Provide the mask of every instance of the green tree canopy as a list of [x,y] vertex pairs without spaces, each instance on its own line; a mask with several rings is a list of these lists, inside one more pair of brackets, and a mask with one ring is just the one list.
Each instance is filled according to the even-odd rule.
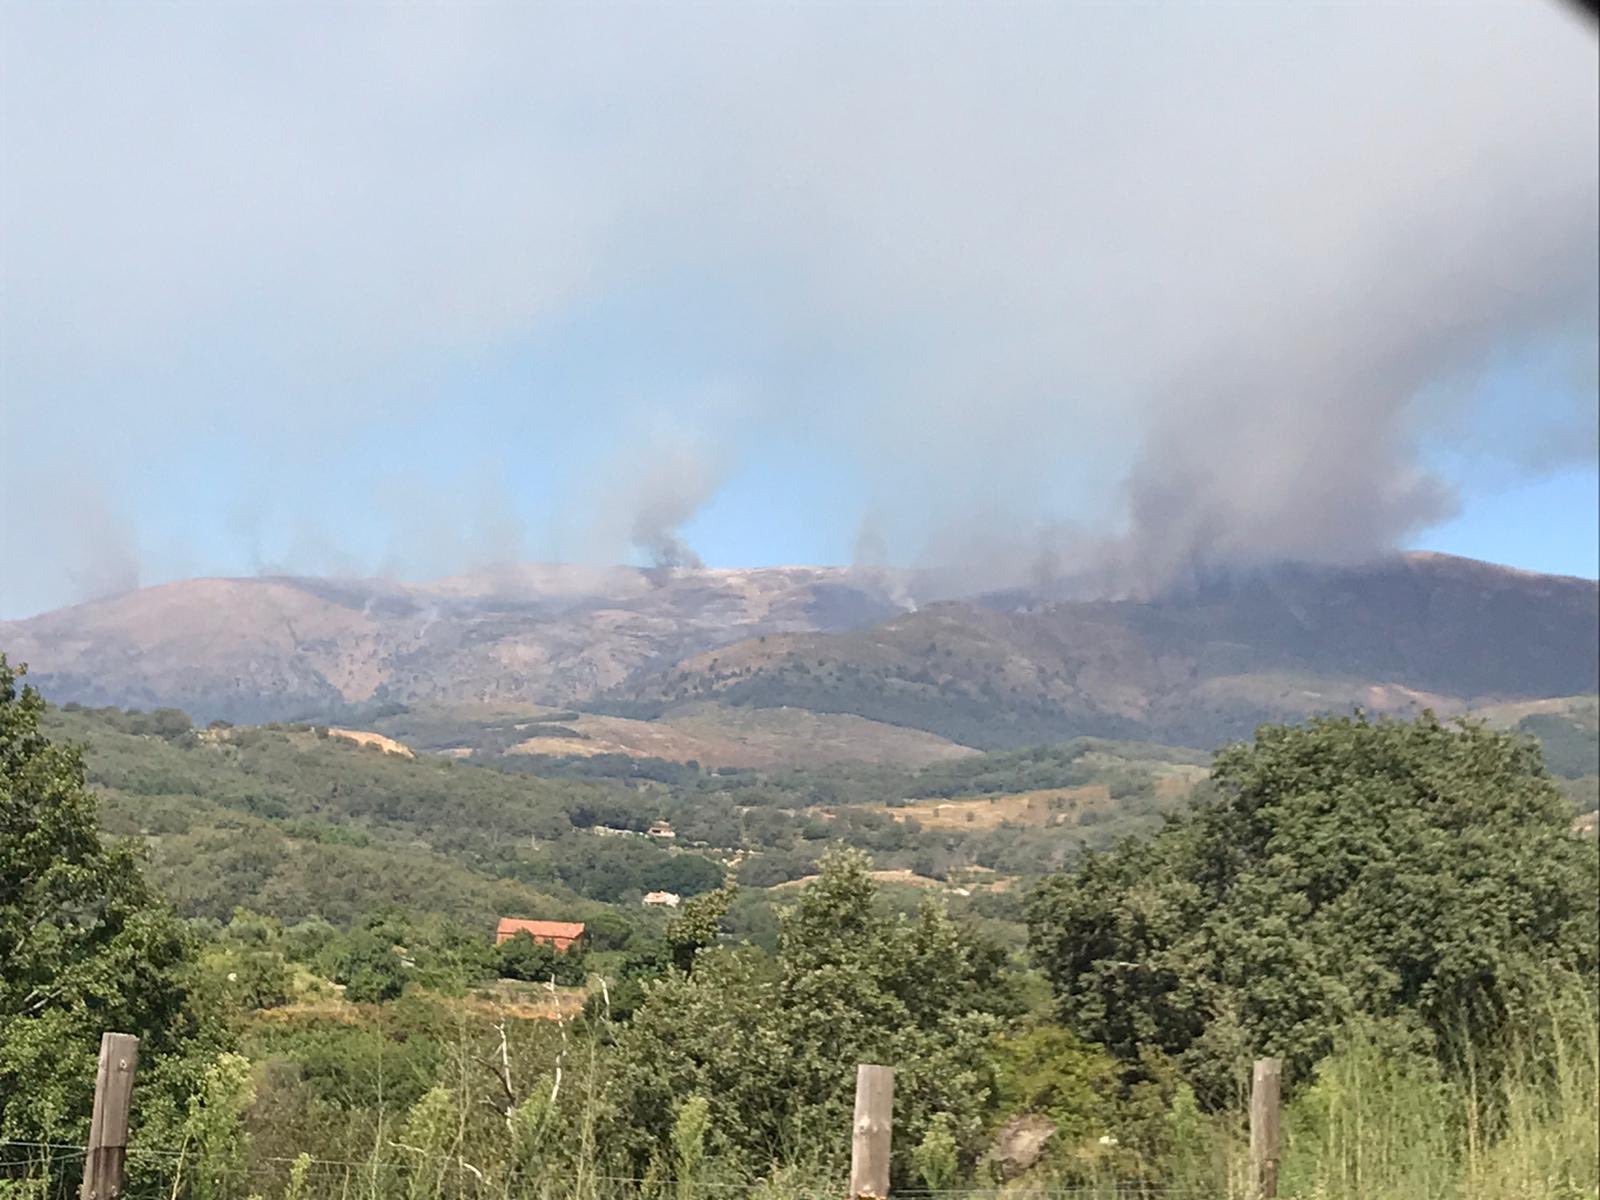
[[684,906],[683,911],[668,924],[665,937],[674,966],[686,973],[692,971],[693,960],[699,952],[715,944],[722,931],[723,921],[737,893],[737,888],[731,885],[689,900]]
[[1438,1053],[1467,1037],[1485,1047],[1530,1003],[1533,989],[1556,973],[1573,972],[1593,982],[1597,958],[1595,846],[1570,837],[1570,807],[1547,777],[1533,742],[1466,723],[1448,727],[1429,714],[1411,723],[1323,718],[1299,727],[1262,727],[1253,744],[1230,747],[1215,758],[1216,798],[1155,836],[1089,859],[1078,874],[1052,878],[1039,887],[1029,909],[1034,955],[1053,981],[1063,1021],[1131,1064],[1147,1046],[1177,1057],[1205,1097],[1224,1101],[1250,1056],[1277,1053],[1303,1078],[1339,1026],[1357,1013],[1396,1021]]
[[532,982],[553,982],[560,986],[577,986],[583,983],[587,973],[587,953],[581,942],[560,951],[546,941],[536,940],[524,929],[510,939],[496,947],[497,968],[501,977]]
[[353,934],[337,965],[334,975],[335,981],[345,986],[345,998],[355,1003],[378,1003],[398,997],[404,989],[406,978],[404,967],[392,942],[381,930],[363,929]]
[[194,1046],[199,1027],[186,985],[194,953],[182,925],[148,888],[130,846],[104,844],[97,833],[95,796],[86,788],[83,762],[76,747],[52,744],[39,730],[44,703],[33,688],[17,686],[19,674],[0,654],[0,1138],[78,1140],[89,1117],[99,1040],[104,1031],[130,1032],[141,1038],[141,1100],[160,1103],[162,1073],[174,1065],[163,1058]]
[[776,960],[755,950],[699,946],[691,972],[676,967],[646,986],[646,999],[618,1038],[619,1058],[612,1096],[618,1121],[614,1133],[640,1168],[669,1137],[680,1108],[692,1096],[708,1097],[719,1151],[751,1168],[761,1168],[805,1145],[829,1156],[838,1150],[840,1130],[848,1127],[857,1063],[874,1062],[896,1066],[896,1143],[909,1179],[911,1154],[937,1114],[965,1152],[976,1150],[990,1092],[987,1046],[998,1020],[982,1007],[994,994],[975,966],[967,942],[939,903],[930,901],[910,920],[880,906],[865,854],[848,850],[825,857],[820,875],[784,916]]

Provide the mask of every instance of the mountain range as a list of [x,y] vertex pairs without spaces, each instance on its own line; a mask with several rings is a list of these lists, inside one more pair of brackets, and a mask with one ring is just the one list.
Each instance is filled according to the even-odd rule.
[[1449,556],[1411,553],[1352,568],[1285,564],[1207,576],[1153,598],[1079,600],[1040,590],[985,592],[930,603],[918,574],[814,567],[701,570],[528,566],[424,583],[284,577],[184,580],[0,624],[0,646],[53,701],[184,709],[199,720],[258,721],[358,713],[383,707],[554,706],[654,721],[685,708],[799,708],[926,730],[967,746],[997,748],[1090,735],[1204,746],[1247,734],[1259,722],[1357,706],[1379,712],[1440,711],[1593,692],[1600,672],[1600,589],[1593,580],[1541,575]]

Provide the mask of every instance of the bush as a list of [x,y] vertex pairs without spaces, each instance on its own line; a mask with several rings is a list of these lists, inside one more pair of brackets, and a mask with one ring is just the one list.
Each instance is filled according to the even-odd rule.
[[345,997],[355,1003],[376,1003],[393,999],[401,994],[405,983],[405,970],[391,943],[369,931],[361,931],[352,936],[349,946],[340,957],[334,981],[345,985]]
[[1275,1053],[1288,1061],[1290,1078],[1304,1079],[1329,1046],[1333,1031],[1357,1016],[1399,1017],[1445,1059],[1453,1042],[1492,1048],[1530,1003],[1530,984],[1563,970],[1594,978],[1600,949],[1594,900],[1600,881],[1595,845],[1570,837],[1570,807],[1549,779],[1531,741],[1468,724],[1446,727],[1427,714],[1413,723],[1322,718],[1302,727],[1262,727],[1253,745],[1227,748],[1215,758],[1216,798],[1154,837],[1087,860],[1080,873],[1046,880],[1030,902],[1031,945],[1054,985],[1063,1021],[1135,1064],[1148,1047],[1177,1058],[1207,1105],[1225,1104],[1252,1056]]
[[561,986],[579,986],[586,979],[586,956],[581,944],[560,951],[542,940],[537,940],[524,930],[497,946],[497,964],[500,975],[505,978],[534,982],[552,981]]

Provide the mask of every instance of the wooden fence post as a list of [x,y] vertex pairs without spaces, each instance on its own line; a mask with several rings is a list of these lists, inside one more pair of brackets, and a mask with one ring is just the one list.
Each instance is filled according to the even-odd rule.
[[850,1192],[852,1200],[867,1196],[883,1200],[889,1195],[894,1075],[893,1068],[859,1063],[857,1076],[852,1141]]
[[125,1160],[132,1086],[137,1062],[138,1038],[128,1034],[104,1033],[101,1042],[91,1124],[81,1191],[81,1200],[119,1200],[123,1193]]
[[1280,1153],[1280,1123],[1281,1059],[1266,1058],[1255,1061],[1253,1069],[1250,1114],[1249,1200],[1274,1200],[1278,1195],[1278,1173]]

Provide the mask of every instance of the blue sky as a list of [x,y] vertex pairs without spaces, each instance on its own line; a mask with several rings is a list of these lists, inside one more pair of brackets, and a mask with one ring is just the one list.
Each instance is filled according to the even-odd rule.
[[1529,570],[1594,578],[1600,575],[1600,520],[1600,482],[1593,468],[1574,468],[1520,483],[1503,490],[1464,490],[1461,514],[1417,536],[1415,547],[1513,565]]
[[1152,588],[1189,565],[1286,557],[1346,561],[1411,546],[1596,576],[1597,55],[1594,31],[1555,3],[1463,6],[1444,27],[1433,5],[431,6],[124,5],[87,11],[23,3],[0,8],[0,618],[185,575],[277,570],[434,576],[510,559],[634,560],[684,548],[714,566],[851,561],[870,542],[895,563],[965,563],[978,586],[1028,577],[1042,562],[1105,571],[1117,588]]

